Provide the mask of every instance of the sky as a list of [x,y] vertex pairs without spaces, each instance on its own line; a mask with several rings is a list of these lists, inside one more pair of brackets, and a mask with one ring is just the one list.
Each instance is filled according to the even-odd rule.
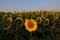
[[52,11],[50,10],[56,11],[60,11],[60,0],[0,0],[0,11],[23,11],[36,10],[46,10],[49,11],[47,10]]

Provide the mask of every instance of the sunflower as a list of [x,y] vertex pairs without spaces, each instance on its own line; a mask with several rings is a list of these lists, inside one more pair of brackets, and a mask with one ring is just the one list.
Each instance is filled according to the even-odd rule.
[[41,16],[43,19],[47,18],[48,14],[49,13],[42,13]]
[[25,22],[25,26],[26,30],[28,30],[30,32],[36,31],[37,27],[37,22],[34,21],[36,20],[30,19],[26,19]]
[[11,17],[10,17],[6,19],[5,24],[3,29],[6,30],[8,30],[11,26],[13,21]]
[[22,17],[22,14],[21,13],[16,15],[19,17]]
[[31,14],[27,12],[28,13],[23,14],[23,19],[26,19],[24,18],[30,19],[31,15]]
[[10,23],[8,27],[3,28],[4,30],[8,30],[11,26],[13,24]]
[[14,25],[15,23],[18,28],[22,27],[23,23],[23,19],[19,17],[18,16],[14,22]]
[[7,19],[11,21],[9,22],[13,22],[13,19],[10,17]]
[[58,19],[58,15],[59,16],[57,13],[53,13],[52,15],[54,19]]
[[44,19],[43,22],[44,25],[49,25],[49,19]]
[[42,18],[41,17],[37,17],[36,20],[38,23],[39,25],[42,21]]
[[31,12],[31,17],[32,19],[36,19],[37,16],[35,12],[33,12],[32,14]]

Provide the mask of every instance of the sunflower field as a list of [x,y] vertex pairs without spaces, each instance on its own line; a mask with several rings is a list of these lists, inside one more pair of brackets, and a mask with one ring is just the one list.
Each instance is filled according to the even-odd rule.
[[24,12],[26,11],[22,12],[13,12],[15,13],[9,12],[0,12],[0,40],[60,40],[60,12],[47,11],[43,11],[39,10],[41,11],[32,11]]

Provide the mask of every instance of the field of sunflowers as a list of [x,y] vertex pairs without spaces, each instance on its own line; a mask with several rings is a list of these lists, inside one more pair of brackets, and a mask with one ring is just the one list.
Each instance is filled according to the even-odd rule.
[[0,40],[60,40],[60,12],[47,11],[43,11],[39,10],[40,11],[32,11],[24,12],[26,11],[20,12],[13,12],[15,13],[9,12],[0,12]]

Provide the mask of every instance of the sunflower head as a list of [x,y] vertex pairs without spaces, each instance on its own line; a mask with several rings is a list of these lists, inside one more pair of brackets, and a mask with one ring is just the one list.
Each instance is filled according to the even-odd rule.
[[41,17],[37,17],[36,20],[38,23],[39,25],[42,21],[42,18]]
[[23,23],[23,19],[19,17],[17,17],[15,21],[14,20],[14,24],[19,28],[22,27]]
[[7,20],[10,20],[8,21],[13,22],[13,20],[10,16]]
[[19,17],[22,17],[22,14],[21,13],[16,15]]
[[58,19],[58,15],[59,16],[57,13],[53,13],[52,15],[54,19]]
[[41,16],[43,19],[47,18],[48,14],[49,13],[42,13]]
[[9,18],[5,19],[3,26],[4,26],[3,29],[3,30],[7,30],[11,27],[12,23],[11,25],[12,19],[13,18]]
[[25,22],[25,26],[26,30],[29,30],[27,31],[32,32],[36,30],[37,28],[37,22],[36,24],[35,20],[31,19],[26,19]]
[[24,20],[26,17],[26,19],[30,19],[31,15],[30,13],[25,13],[23,16]]
[[10,29],[10,28],[12,24],[10,23],[9,25],[4,27],[3,30],[7,30]]
[[46,25],[44,26],[49,25],[49,19],[44,19],[43,21],[43,25]]
[[34,11],[31,15],[32,20],[33,19],[36,19],[37,16]]

